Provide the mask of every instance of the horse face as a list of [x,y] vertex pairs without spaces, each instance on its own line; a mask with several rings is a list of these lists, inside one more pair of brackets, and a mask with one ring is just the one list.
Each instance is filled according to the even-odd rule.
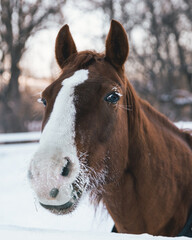
[[[87,188],[98,194],[102,194],[106,183],[114,182],[114,179],[118,180],[126,167],[125,153],[128,139],[127,119],[126,102],[126,88],[125,83],[122,79],[122,71],[118,68],[122,68],[122,63],[118,65],[111,53],[106,49],[106,56],[102,57],[98,54],[85,52],[77,54],[75,46],[67,26],[61,29],[57,38],[56,45],[56,58],[63,71],[62,75],[42,93],[42,100],[45,106],[45,112],[43,122],[42,133],[38,149],[31,162],[29,173],[30,182],[42,206],[58,214],[63,214],[72,211],[76,206],[82,194]],[[76,59],[85,59],[89,59],[80,65],[85,67],[80,67],[77,63]],[[60,38],[65,33],[66,40],[62,46]],[[121,27],[115,21],[115,28]],[[114,26],[111,26],[110,32],[114,32]],[[58,50],[58,48],[62,49],[63,55]],[[109,32],[108,40],[111,37]],[[119,35],[118,31],[115,32]]]

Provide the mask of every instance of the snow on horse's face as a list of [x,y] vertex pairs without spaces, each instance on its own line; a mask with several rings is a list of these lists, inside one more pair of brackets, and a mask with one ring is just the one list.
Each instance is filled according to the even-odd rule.
[[[127,111],[122,107],[126,105],[126,88],[122,68],[128,52],[128,43],[125,47],[127,51],[121,55],[121,63],[114,60],[115,56],[112,56],[110,41],[112,30],[120,27],[114,23],[113,29],[111,27],[106,45],[106,54],[98,54],[94,52],[87,51],[78,53],[67,25],[62,28],[59,33],[56,40],[56,59],[62,70],[62,74],[58,79],[45,89],[42,95],[42,101],[45,106],[45,112],[43,122],[42,133],[38,150],[34,155],[30,165],[29,173],[29,177],[31,185],[36,194],[41,205],[55,213],[62,214],[70,212],[75,208],[82,194],[85,190],[89,190],[97,196],[102,195],[105,186],[116,179],[121,175],[126,163],[124,160],[128,136],[127,123]],[[121,165],[117,160],[122,158]],[[121,32],[122,35],[126,33]]]

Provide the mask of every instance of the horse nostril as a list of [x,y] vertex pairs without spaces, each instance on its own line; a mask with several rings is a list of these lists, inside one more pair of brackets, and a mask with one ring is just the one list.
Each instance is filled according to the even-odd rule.
[[69,163],[69,158],[65,158],[67,161],[66,165],[62,168],[62,170],[61,175],[64,176],[68,176],[70,169],[69,170],[70,161]]
[[49,192],[51,193],[49,193],[52,198],[56,198],[59,192],[60,191],[56,188],[54,188]]

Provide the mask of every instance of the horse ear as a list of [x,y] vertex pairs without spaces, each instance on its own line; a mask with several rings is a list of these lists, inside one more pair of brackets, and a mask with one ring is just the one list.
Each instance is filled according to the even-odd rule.
[[76,46],[73,39],[69,29],[69,27],[66,23],[60,30],[57,36],[55,46],[55,54],[57,62],[61,69],[63,67],[65,60],[73,54],[77,52]]
[[129,48],[128,40],[127,35],[122,25],[118,22],[112,19],[110,28],[106,41],[106,59],[117,68],[122,68],[128,56]]

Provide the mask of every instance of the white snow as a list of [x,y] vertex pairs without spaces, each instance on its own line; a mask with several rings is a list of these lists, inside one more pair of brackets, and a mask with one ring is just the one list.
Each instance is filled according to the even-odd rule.
[[[26,143],[28,144],[0,145],[0,239],[13,240],[20,240],[25,239],[29,240],[50,239],[59,240],[61,239],[96,240],[100,239],[105,240],[121,239],[122,240],[133,240],[135,239],[148,240],[156,238],[157,240],[169,239],[173,238],[154,237],[147,234],[138,235],[122,234],[118,234],[110,233],[113,225],[113,221],[101,205],[96,213],[94,207],[89,202],[87,196],[82,200],[75,212],[69,215],[58,216],[53,214],[39,206],[38,202],[35,201],[32,191],[29,186],[27,179],[27,171],[31,157],[37,149],[38,145],[37,143]],[[187,123],[181,122],[176,124],[179,127],[192,129],[192,123]],[[21,133],[23,134],[13,134],[14,139],[18,139],[22,140],[31,134]],[[0,134],[0,139],[8,139],[11,135],[8,134],[7,138],[5,134]],[[180,237],[180,240],[187,238]]]
[[[165,239],[172,240],[176,238],[156,237],[146,234],[137,235],[129,234],[121,234],[109,233],[91,232],[87,232],[67,231],[63,231],[47,230],[28,228],[21,228],[13,226],[11,227],[1,227],[0,225],[0,229],[1,239],[8,239],[21,240],[25,239],[30,240],[80,240],[155,240],[153,239],[162,240],[167,240]],[[179,237],[179,240],[187,240],[188,238],[183,237]]]
[[31,132],[29,133],[12,133],[4,134],[0,134],[0,143],[5,143],[18,142],[22,142],[29,141],[29,142],[33,141],[37,141],[40,137],[41,133],[39,132]]
[[176,122],[175,124],[178,128],[185,129],[192,129],[192,122],[188,122],[180,121],[181,122]]

